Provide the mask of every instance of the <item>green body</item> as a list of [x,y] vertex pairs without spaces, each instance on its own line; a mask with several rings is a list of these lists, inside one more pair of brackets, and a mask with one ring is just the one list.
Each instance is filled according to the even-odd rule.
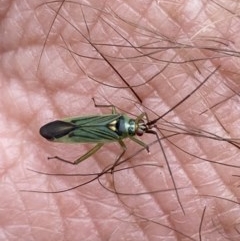
[[45,138],[50,141],[68,143],[95,143],[96,145],[89,151],[84,155],[79,158],[72,163],[56,156],[52,158],[61,160],[65,162],[73,164],[77,164],[82,161],[86,159],[92,155],[100,149],[105,143],[114,142],[118,142],[123,150],[122,154],[119,157],[116,162],[119,160],[126,150],[126,146],[122,140],[125,138],[129,138],[131,139],[148,150],[148,146],[144,143],[138,139],[133,136],[137,135],[141,135],[145,132],[146,126],[142,119],[145,114],[140,115],[136,120],[130,118],[126,115],[116,113],[113,108],[113,114],[103,115],[97,115],[77,117],[73,117],[54,121],[49,123],[45,125],[40,128],[40,134]]
[[49,140],[57,142],[72,143],[102,143],[113,142],[118,141],[127,137],[135,135],[136,125],[134,120],[125,115],[119,114],[110,114],[108,115],[104,115],[76,117],[68,118],[58,121],[51,122],[42,127],[40,131],[41,135]]

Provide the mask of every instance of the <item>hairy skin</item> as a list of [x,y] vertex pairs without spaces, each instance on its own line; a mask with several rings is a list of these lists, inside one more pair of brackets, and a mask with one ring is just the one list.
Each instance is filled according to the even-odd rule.
[[[135,89],[146,107],[162,115],[186,96],[215,69],[219,68],[206,84],[165,118],[169,121],[181,123],[188,127],[187,130],[198,128],[226,138],[236,138],[240,137],[239,124],[239,72],[238,68],[239,34],[238,2],[230,1],[227,6],[222,6],[211,1],[164,1],[104,1],[92,1],[84,6],[74,3],[64,3],[52,28],[50,27],[60,3],[54,3],[40,6],[44,1],[6,1],[1,4],[1,57],[0,61],[1,115],[1,137],[0,141],[1,157],[0,240],[179,240],[239,240],[240,233],[239,220],[239,177],[231,175],[239,175],[239,149],[224,141],[214,140],[186,135],[177,136],[162,142],[177,186],[185,214],[178,203],[164,157],[158,144],[150,146],[151,155],[141,152],[124,165],[129,167],[142,163],[146,166],[114,173],[114,182],[110,174],[102,179],[105,185],[118,192],[129,193],[150,192],[146,195],[118,195],[102,188],[97,181],[73,190],[57,194],[21,192],[20,189],[54,191],[70,188],[90,179],[90,177],[53,177],[30,172],[27,168],[50,173],[92,173],[99,172],[112,163],[120,151],[118,145],[110,144],[90,158],[77,166],[73,166],[54,160],[48,160],[47,157],[56,155],[72,160],[88,150],[89,146],[57,144],[45,141],[39,134],[39,129],[43,124],[62,117],[96,113],[109,113],[110,109],[100,110],[94,107],[91,98],[95,97],[98,102],[105,102],[104,98],[123,109],[139,115],[139,110],[134,107],[134,102],[125,98],[137,101],[136,96],[128,89],[111,88],[96,82],[91,78],[117,86],[126,86],[116,73],[97,52],[101,51],[123,76],[130,85],[142,84],[156,74],[152,81]],[[128,150],[126,157],[141,149],[134,143],[127,141]],[[155,140],[155,136],[143,136],[142,139],[148,144]],[[92,57],[86,58],[69,53],[66,48],[71,48],[73,52]],[[231,167],[210,163],[206,160],[235,165]],[[201,158],[200,159],[183,152],[174,145]],[[147,167],[146,163],[154,163],[162,167]],[[43,52],[43,44],[50,29],[50,33]],[[171,191],[154,193],[150,191],[167,189]],[[222,101],[217,107],[207,110],[213,105]],[[116,45],[131,46],[127,50]],[[136,50],[127,40],[133,45],[143,47]],[[148,110],[151,119],[157,118]],[[97,48],[93,48],[84,36]],[[120,33],[128,39],[120,38]],[[155,54],[146,56],[156,50]],[[132,58],[138,55],[142,58]],[[77,26],[75,30],[71,24]],[[164,46],[166,50],[159,50]]]

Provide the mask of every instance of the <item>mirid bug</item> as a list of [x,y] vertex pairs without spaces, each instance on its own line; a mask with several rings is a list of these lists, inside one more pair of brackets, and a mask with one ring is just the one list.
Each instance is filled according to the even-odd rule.
[[[144,121],[144,117],[148,118],[147,117],[146,113],[143,113],[138,117],[135,120],[131,118],[124,114],[117,113],[114,107],[113,108],[112,114],[104,115],[97,115],[77,117],[68,118],[51,122],[45,125],[40,128],[40,134],[45,138],[50,141],[68,143],[95,143],[96,145],[85,154],[79,158],[72,162],[68,161],[57,156],[53,157],[50,157],[50,159],[58,159],[65,162],[72,164],[77,164],[91,156],[99,150],[104,144],[112,142],[118,142],[123,150],[117,159],[116,164],[124,154],[127,148],[122,139],[129,138],[145,148],[149,153],[149,149],[146,144],[135,137],[136,136],[141,136],[145,133],[150,133],[152,127]],[[102,107],[104,106],[97,105],[95,104],[96,107]]]

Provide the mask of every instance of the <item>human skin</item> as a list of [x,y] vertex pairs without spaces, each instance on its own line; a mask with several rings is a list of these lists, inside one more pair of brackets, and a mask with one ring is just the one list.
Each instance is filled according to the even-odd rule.
[[[64,2],[61,12],[65,19],[59,17],[50,32],[44,50],[43,45],[53,19],[60,4],[56,3],[36,7],[43,2],[36,1],[5,1],[1,7],[1,58],[0,62],[1,86],[1,157],[0,240],[200,240],[200,233],[203,240],[239,240],[239,219],[238,188],[239,178],[231,175],[239,175],[239,150],[228,142],[187,135],[180,135],[162,142],[178,191],[183,209],[179,205],[164,157],[158,144],[150,145],[150,155],[145,151],[140,152],[124,164],[131,168],[140,163],[144,167],[125,170],[114,174],[115,180],[114,184],[110,173],[104,181],[105,185],[113,188],[115,183],[115,191],[133,194],[125,196],[110,192],[101,187],[97,181],[76,189],[58,194],[46,193],[20,192],[21,190],[54,191],[66,189],[90,179],[87,177],[78,177],[70,178],[62,176],[53,177],[31,172],[27,168],[50,173],[92,173],[99,172],[114,161],[121,149],[117,144],[105,145],[101,151],[79,165],[74,166],[55,160],[48,160],[47,157],[56,155],[72,160],[88,150],[90,146],[59,144],[46,141],[39,134],[39,128],[47,122],[64,117],[96,113],[109,113],[110,110],[95,108],[92,102],[93,97],[100,103],[109,101],[120,108],[138,115],[140,111],[134,107],[137,99],[130,89],[111,88],[95,82],[91,78],[118,86],[126,86],[104,60],[87,58],[70,54],[66,49],[66,45],[74,51],[86,55],[100,57],[90,44],[81,34],[89,37],[91,43],[107,55],[114,56],[110,60],[131,86],[148,80],[158,71],[164,69],[155,79],[135,89],[142,101],[151,119],[156,117],[149,110],[153,110],[161,116],[182,100],[215,70],[216,71],[203,86],[164,118],[169,121],[185,124],[188,133],[197,128],[208,131],[221,137],[238,138],[240,134],[238,129],[239,109],[238,56],[239,20],[234,14],[238,8],[237,3],[229,2],[227,6],[229,11],[211,1],[199,1],[166,2],[145,1],[144,4],[136,1],[109,1],[102,3],[95,1],[88,3],[90,7]],[[149,51],[158,50],[161,46],[167,47],[167,51],[162,51],[148,57],[146,48],[139,48],[139,53],[130,46],[129,50],[120,49],[113,45],[130,45],[119,34],[120,30],[134,46],[143,46],[153,42]],[[130,141],[126,141],[128,148],[126,157],[142,148]],[[155,136],[144,136],[140,138],[147,144],[156,140]],[[203,159],[199,159],[176,149],[175,145]],[[182,62],[168,65],[160,60],[166,60]],[[235,165],[231,167],[207,162],[210,161]],[[168,190],[167,192],[150,193],[152,190]],[[215,108],[208,109],[219,101],[224,101]],[[69,21],[76,24],[78,31],[74,30]],[[179,43],[184,43],[194,47],[188,49]],[[201,232],[199,226],[204,212],[204,217]],[[133,195],[138,192],[149,192],[145,195]],[[153,163],[160,167],[148,167],[148,163]],[[74,62],[74,57],[78,60],[82,69]],[[138,59],[130,58],[137,55],[144,56]],[[204,58],[193,63],[194,58]],[[112,24],[116,32],[105,21]],[[108,44],[104,47],[95,43]],[[88,32],[84,18],[88,25]]]

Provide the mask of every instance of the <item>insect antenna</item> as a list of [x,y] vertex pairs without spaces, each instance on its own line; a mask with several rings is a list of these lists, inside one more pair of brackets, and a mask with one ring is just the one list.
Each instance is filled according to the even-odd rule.
[[175,180],[171,170],[167,156],[165,152],[161,141],[157,132],[152,129],[154,128],[158,130],[160,130],[159,129],[156,124],[157,122],[175,109],[179,106],[190,97],[200,88],[205,84],[210,77],[214,75],[214,73],[218,70],[220,66],[217,67],[217,68],[206,77],[204,81],[203,81],[190,93],[176,104],[166,112],[155,119],[146,123],[146,128],[145,132],[151,134],[155,135],[159,144],[161,150],[163,154],[165,162],[166,162],[169,173],[173,184],[178,202],[184,214],[185,214],[185,212],[182,204],[180,198]]
[[148,122],[147,125],[151,126],[158,122],[158,121],[171,112],[179,106],[195,93],[199,88],[205,84],[210,77],[214,75],[216,71],[221,67],[219,65],[215,70],[208,75],[203,82],[202,82],[190,93],[186,96],[180,101],[171,108],[166,112],[157,118],[153,120]]
[[184,207],[183,206],[180,199],[180,195],[179,195],[177,186],[173,175],[171,169],[167,156],[165,152],[161,141],[159,137],[159,136],[156,131],[152,130],[146,130],[146,133],[153,134],[155,135],[159,144],[161,150],[164,157],[165,162],[166,162],[169,173],[173,184],[177,199],[178,202],[181,208],[184,215],[185,215]]

